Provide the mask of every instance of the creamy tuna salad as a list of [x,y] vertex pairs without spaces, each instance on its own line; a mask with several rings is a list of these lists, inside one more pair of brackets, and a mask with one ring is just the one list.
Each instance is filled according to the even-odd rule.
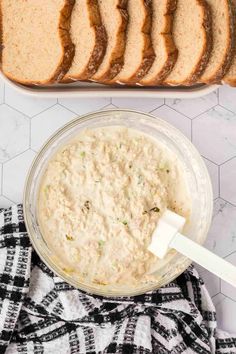
[[147,250],[151,240],[152,234],[162,213],[168,208],[187,218],[190,216],[191,202],[187,186],[185,168],[175,155],[165,146],[150,137],[135,130],[123,127],[108,127],[92,129],[84,131],[58,151],[49,162],[40,186],[38,201],[38,220],[44,238],[49,247],[64,262],[66,271],[77,275],[78,279],[87,283],[102,285],[123,284],[134,284],[148,282],[150,277],[147,273],[151,266],[157,262],[157,258]]

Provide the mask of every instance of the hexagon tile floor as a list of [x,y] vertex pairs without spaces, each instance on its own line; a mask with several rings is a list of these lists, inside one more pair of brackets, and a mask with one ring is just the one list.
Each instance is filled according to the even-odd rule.
[[[195,145],[203,156],[212,180],[214,192],[214,213],[212,226],[210,230],[208,240],[206,244],[208,248],[236,265],[236,89],[221,87],[218,91],[201,98],[192,100],[166,99],[144,99],[140,100],[115,98],[85,99],[38,99],[22,96],[0,81],[0,207],[8,206],[13,203],[21,202],[24,182],[27,170],[36,153],[44,142],[53,132],[76,116],[95,110],[107,108],[131,108],[149,112],[168,121],[182,131]],[[219,327],[230,332],[236,332],[236,289],[230,286],[204,270],[199,269],[217,308]]]

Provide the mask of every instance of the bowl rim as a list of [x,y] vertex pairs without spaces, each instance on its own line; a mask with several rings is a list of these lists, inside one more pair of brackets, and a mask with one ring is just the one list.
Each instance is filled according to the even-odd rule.
[[[204,172],[207,184],[208,194],[208,219],[206,223],[206,238],[199,243],[202,244],[206,241],[211,223],[213,212],[213,189],[209,173],[202,157],[197,149],[189,139],[177,128],[163,119],[155,116],[149,113],[133,109],[127,109],[111,108],[113,109],[98,110],[87,113],[72,119],[54,132],[45,142],[41,147],[34,158],[29,168],[25,181],[23,195],[23,210],[26,229],[31,242],[34,249],[40,258],[47,266],[55,274],[64,281],[76,288],[91,295],[101,296],[110,298],[129,297],[137,296],[145,293],[146,292],[154,291],[167,284],[165,281],[160,285],[155,284],[144,291],[136,290],[129,292],[129,295],[117,295],[110,291],[105,290],[105,292],[102,290],[91,289],[91,293],[87,286],[83,286],[82,282],[78,285],[77,281],[64,272],[63,276],[60,272],[60,268],[49,258],[45,257],[40,249],[31,233],[32,229],[30,225],[28,207],[27,197],[37,163],[47,150],[47,148],[53,144],[61,136],[67,131],[68,131],[77,125],[77,123],[83,123],[92,119],[97,119],[99,114],[118,113],[132,113],[140,115],[155,123],[157,122],[171,128],[172,131],[190,146],[196,157],[198,162],[201,166],[201,168]],[[181,274],[191,265],[192,261],[182,255],[183,261],[179,267],[177,273],[168,279],[168,283],[174,280]]]

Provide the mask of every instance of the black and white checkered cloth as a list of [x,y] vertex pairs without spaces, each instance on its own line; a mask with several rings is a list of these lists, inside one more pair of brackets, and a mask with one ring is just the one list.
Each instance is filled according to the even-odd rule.
[[[51,271],[38,257],[32,249],[24,224],[22,205],[18,205],[0,212],[0,354],[7,353],[63,354],[72,353],[88,353],[92,354],[101,353],[138,353],[142,354],[157,353],[161,354],[194,353],[206,354],[211,353],[236,353],[236,338],[232,338],[217,330],[215,310],[210,297],[196,271],[192,267],[173,282],[158,290],[141,296],[120,298],[105,298],[89,295],[76,289],[64,282]],[[232,320],[236,320],[232,313]]]

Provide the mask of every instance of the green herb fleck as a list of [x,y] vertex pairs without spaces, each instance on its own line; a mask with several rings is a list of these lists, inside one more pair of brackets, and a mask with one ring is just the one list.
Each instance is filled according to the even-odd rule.
[[86,154],[84,150],[83,152],[80,153],[80,155],[83,159],[84,158]]
[[129,164],[129,168],[131,169],[132,168],[132,164]]
[[167,168],[166,173],[169,173],[171,171],[168,169]]
[[128,222],[125,220],[124,221],[123,219],[122,224],[126,226],[128,225]]
[[160,210],[158,207],[155,207],[151,209],[150,210],[151,213],[152,211],[157,213],[161,211]]
[[142,215],[144,215],[148,213],[146,210],[144,211],[143,211]]
[[70,241],[74,240],[72,236],[68,234],[66,234],[66,238],[69,242]]
[[99,240],[98,243],[99,247],[102,248],[104,246],[105,242],[104,240]]
[[50,188],[50,186],[48,185],[46,186],[45,187],[44,192],[47,194],[49,192]]

